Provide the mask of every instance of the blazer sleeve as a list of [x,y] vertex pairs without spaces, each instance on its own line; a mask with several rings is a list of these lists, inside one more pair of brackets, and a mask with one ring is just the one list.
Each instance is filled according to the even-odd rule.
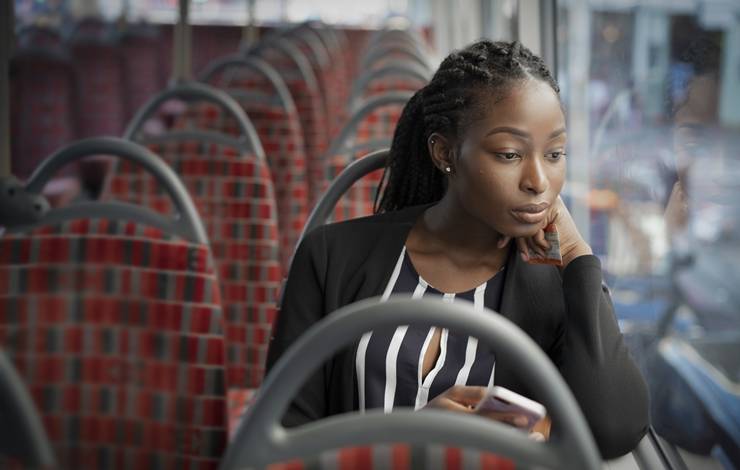
[[623,455],[634,449],[648,429],[648,393],[644,379],[625,345],[615,317],[612,303],[607,290],[602,284],[602,273],[599,259],[595,255],[577,257],[564,270],[562,279],[566,311],[565,326],[559,341],[556,362],[564,378],[569,385],[587,420],[603,458],[610,459]]
[[[325,313],[324,290],[325,292],[326,248],[323,226],[306,236],[300,244],[294,256],[282,297],[281,304],[268,349],[266,369],[268,374],[283,354],[297,339],[304,332],[324,317]],[[327,415],[327,392],[324,366],[312,375],[292,402],[282,420],[283,426],[292,427],[322,418]]]

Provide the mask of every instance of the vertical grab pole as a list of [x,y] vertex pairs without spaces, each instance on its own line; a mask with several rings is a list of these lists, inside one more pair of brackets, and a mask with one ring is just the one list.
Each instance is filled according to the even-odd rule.
[[256,0],[246,0],[247,16],[242,33],[242,46],[248,48],[254,44],[257,40],[258,33],[257,28],[255,12],[256,8]]
[[0,102],[4,104],[0,108],[0,177],[5,177],[10,176],[11,172],[10,133],[10,122],[9,117],[10,113],[9,72],[9,65],[14,35],[14,1],[0,1]]
[[588,195],[591,188],[590,171],[591,164],[589,120],[590,112],[588,90],[591,59],[590,53],[591,5],[588,0],[571,0],[568,11],[569,41],[572,46],[568,55],[567,66],[569,86],[567,102],[569,154],[573,155],[568,162],[568,183],[571,195],[569,209],[582,237],[587,243],[591,243],[591,221]]
[[189,18],[190,6],[190,0],[180,0],[180,20],[182,24],[182,37],[183,41],[182,52],[183,56],[182,61],[183,66],[182,73],[182,81],[192,81],[192,29]]
[[174,85],[191,79],[190,50],[189,11],[189,0],[179,0],[178,5],[178,19],[174,26],[173,65],[173,73],[171,81]]
[[[182,28],[181,15],[178,9],[178,15],[173,26],[173,45],[172,52],[173,56],[172,69],[170,80],[172,85],[176,84],[182,79],[182,55],[181,51],[183,42],[182,37]],[[183,0],[180,1],[181,4]]]

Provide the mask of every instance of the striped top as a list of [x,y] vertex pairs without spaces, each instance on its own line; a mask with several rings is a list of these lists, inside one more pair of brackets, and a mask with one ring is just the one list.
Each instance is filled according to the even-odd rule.
[[[477,339],[442,329],[438,357],[432,369],[422,378],[423,359],[434,332],[434,328],[414,326],[402,326],[395,328],[375,330],[363,335],[358,346],[355,361],[359,411],[382,407],[386,413],[397,407],[411,407],[418,409],[453,385],[493,386],[496,359],[490,349],[478,344]],[[470,301],[479,310],[487,308],[498,311],[500,307],[504,276],[500,273],[474,289],[459,293],[443,293],[428,284],[416,271],[404,246],[382,297],[383,302],[392,294],[411,294],[412,298],[420,298],[426,296],[441,296],[445,302]]]

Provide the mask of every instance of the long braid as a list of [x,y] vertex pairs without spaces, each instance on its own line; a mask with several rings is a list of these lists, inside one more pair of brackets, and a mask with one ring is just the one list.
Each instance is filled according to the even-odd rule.
[[462,50],[454,52],[444,59],[430,82],[413,96],[404,109],[397,125],[381,183],[375,201],[375,212],[398,210],[408,206],[435,202],[442,198],[446,189],[445,176],[434,165],[428,151],[427,140],[432,133],[439,133],[453,138],[458,136],[467,116],[473,115],[478,102],[477,97],[486,92],[501,95],[514,83],[528,79],[544,80],[558,94],[560,89],[543,60],[518,42],[495,42],[481,40]]

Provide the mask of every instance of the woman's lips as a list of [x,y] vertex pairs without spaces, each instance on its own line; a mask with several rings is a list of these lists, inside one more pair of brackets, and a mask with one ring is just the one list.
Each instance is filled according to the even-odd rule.
[[541,223],[545,218],[547,214],[547,210],[550,204],[544,203],[539,204],[531,204],[518,207],[512,210],[513,216],[518,220],[526,224],[534,224]]

